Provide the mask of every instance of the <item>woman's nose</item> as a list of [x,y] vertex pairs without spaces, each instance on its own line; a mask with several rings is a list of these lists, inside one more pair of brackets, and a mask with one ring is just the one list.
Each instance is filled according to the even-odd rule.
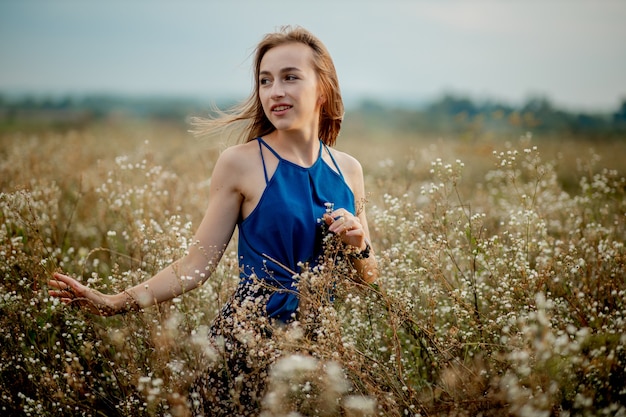
[[279,98],[284,97],[285,93],[284,94],[284,89],[281,83],[277,82],[276,82],[272,85],[271,96],[273,98]]

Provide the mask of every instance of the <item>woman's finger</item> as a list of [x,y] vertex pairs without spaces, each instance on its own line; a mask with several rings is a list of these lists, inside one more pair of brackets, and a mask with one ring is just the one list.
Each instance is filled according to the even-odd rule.
[[336,219],[340,217],[351,217],[352,215],[348,210],[341,208],[338,209],[334,211],[329,214],[333,219]]
[[349,213],[338,216],[334,218],[331,217],[332,220],[329,222],[327,218],[327,224],[329,224],[329,230],[335,233],[345,233],[357,229],[361,228],[361,224],[358,218]]
[[65,275],[58,273],[54,273],[53,275],[53,279],[50,280],[49,283],[52,286],[59,289],[64,289],[68,287],[71,287],[71,281],[73,281],[73,279]]

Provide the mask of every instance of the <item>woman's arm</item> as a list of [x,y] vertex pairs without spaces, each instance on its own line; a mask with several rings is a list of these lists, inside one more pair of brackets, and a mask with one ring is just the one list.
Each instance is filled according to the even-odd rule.
[[232,236],[238,217],[243,197],[239,190],[239,183],[243,176],[239,174],[241,163],[239,151],[228,149],[218,158],[212,175],[209,196],[209,203],[203,219],[195,234],[193,242],[186,255],[144,282],[114,295],[107,295],[86,286],[66,275],[58,273],[49,281],[50,295],[59,298],[66,304],[75,303],[96,314],[107,315],[116,314],[130,309],[147,307],[173,298],[198,287],[212,274]]
[[372,283],[377,279],[379,272],[375,253],[370,241],[370,236],[365,209],[365,195],[363,171],[360,163],[350,155],[335,151],[335,156],[354,195],[356,205],[356,216],[352,215],[350,211],[343,208],[339,208],[331,213],[325,215],[325,220],[329,227],[329,231],[340,235],[344,243],[355,247],[357,252],[363,254],[368,253],[368,257],[352,257],[352,262],[360,277],[365,283]]

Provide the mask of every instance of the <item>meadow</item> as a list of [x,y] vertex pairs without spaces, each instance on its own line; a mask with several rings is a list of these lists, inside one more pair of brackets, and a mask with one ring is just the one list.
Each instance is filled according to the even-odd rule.
[[[484,135],[443,137],[375,130],[348,121],[336,147],[357,156],[364,168],[368,201],[364,201],[380,266],[380,279],[372,286],[350,281],[351,269],[335,261],[331,244],[326,267],[301,273],[302,323],[276,331],[271,341],[252,341],[250,363],[273,363],[262,416],[626,416],[626,165],[626,140],[596,141],[577,138]],[[216,357],[206,337],[208,327],[237,284],[236,241],[232,242],[213,276],[199,289],[154,308],[107,318],[93,316],[47,296],[46,282],[54,271],[62,270],[105,292],[116,292],[140,282],[186,252],[206,207],[211,170],[219,152],[229,145],[229,138],[193,138],[182,125],[163,122],[115,119],[71,129],[35,129],[0,133],[0,414],[5,415],[50,416],[189,416],[187,388]],[[336,298],[330,303],[326,292],[332,285]]]

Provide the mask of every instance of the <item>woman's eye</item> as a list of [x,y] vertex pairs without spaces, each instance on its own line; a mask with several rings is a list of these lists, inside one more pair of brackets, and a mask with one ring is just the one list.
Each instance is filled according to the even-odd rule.
[[288,81],[293,81],[297,79],[298,78],[294,75],[288,75],[284,78]]
[[267,78],[262,78],[259,80],[259,84],[262,85],[266,85],[270,83],[270,80]]

